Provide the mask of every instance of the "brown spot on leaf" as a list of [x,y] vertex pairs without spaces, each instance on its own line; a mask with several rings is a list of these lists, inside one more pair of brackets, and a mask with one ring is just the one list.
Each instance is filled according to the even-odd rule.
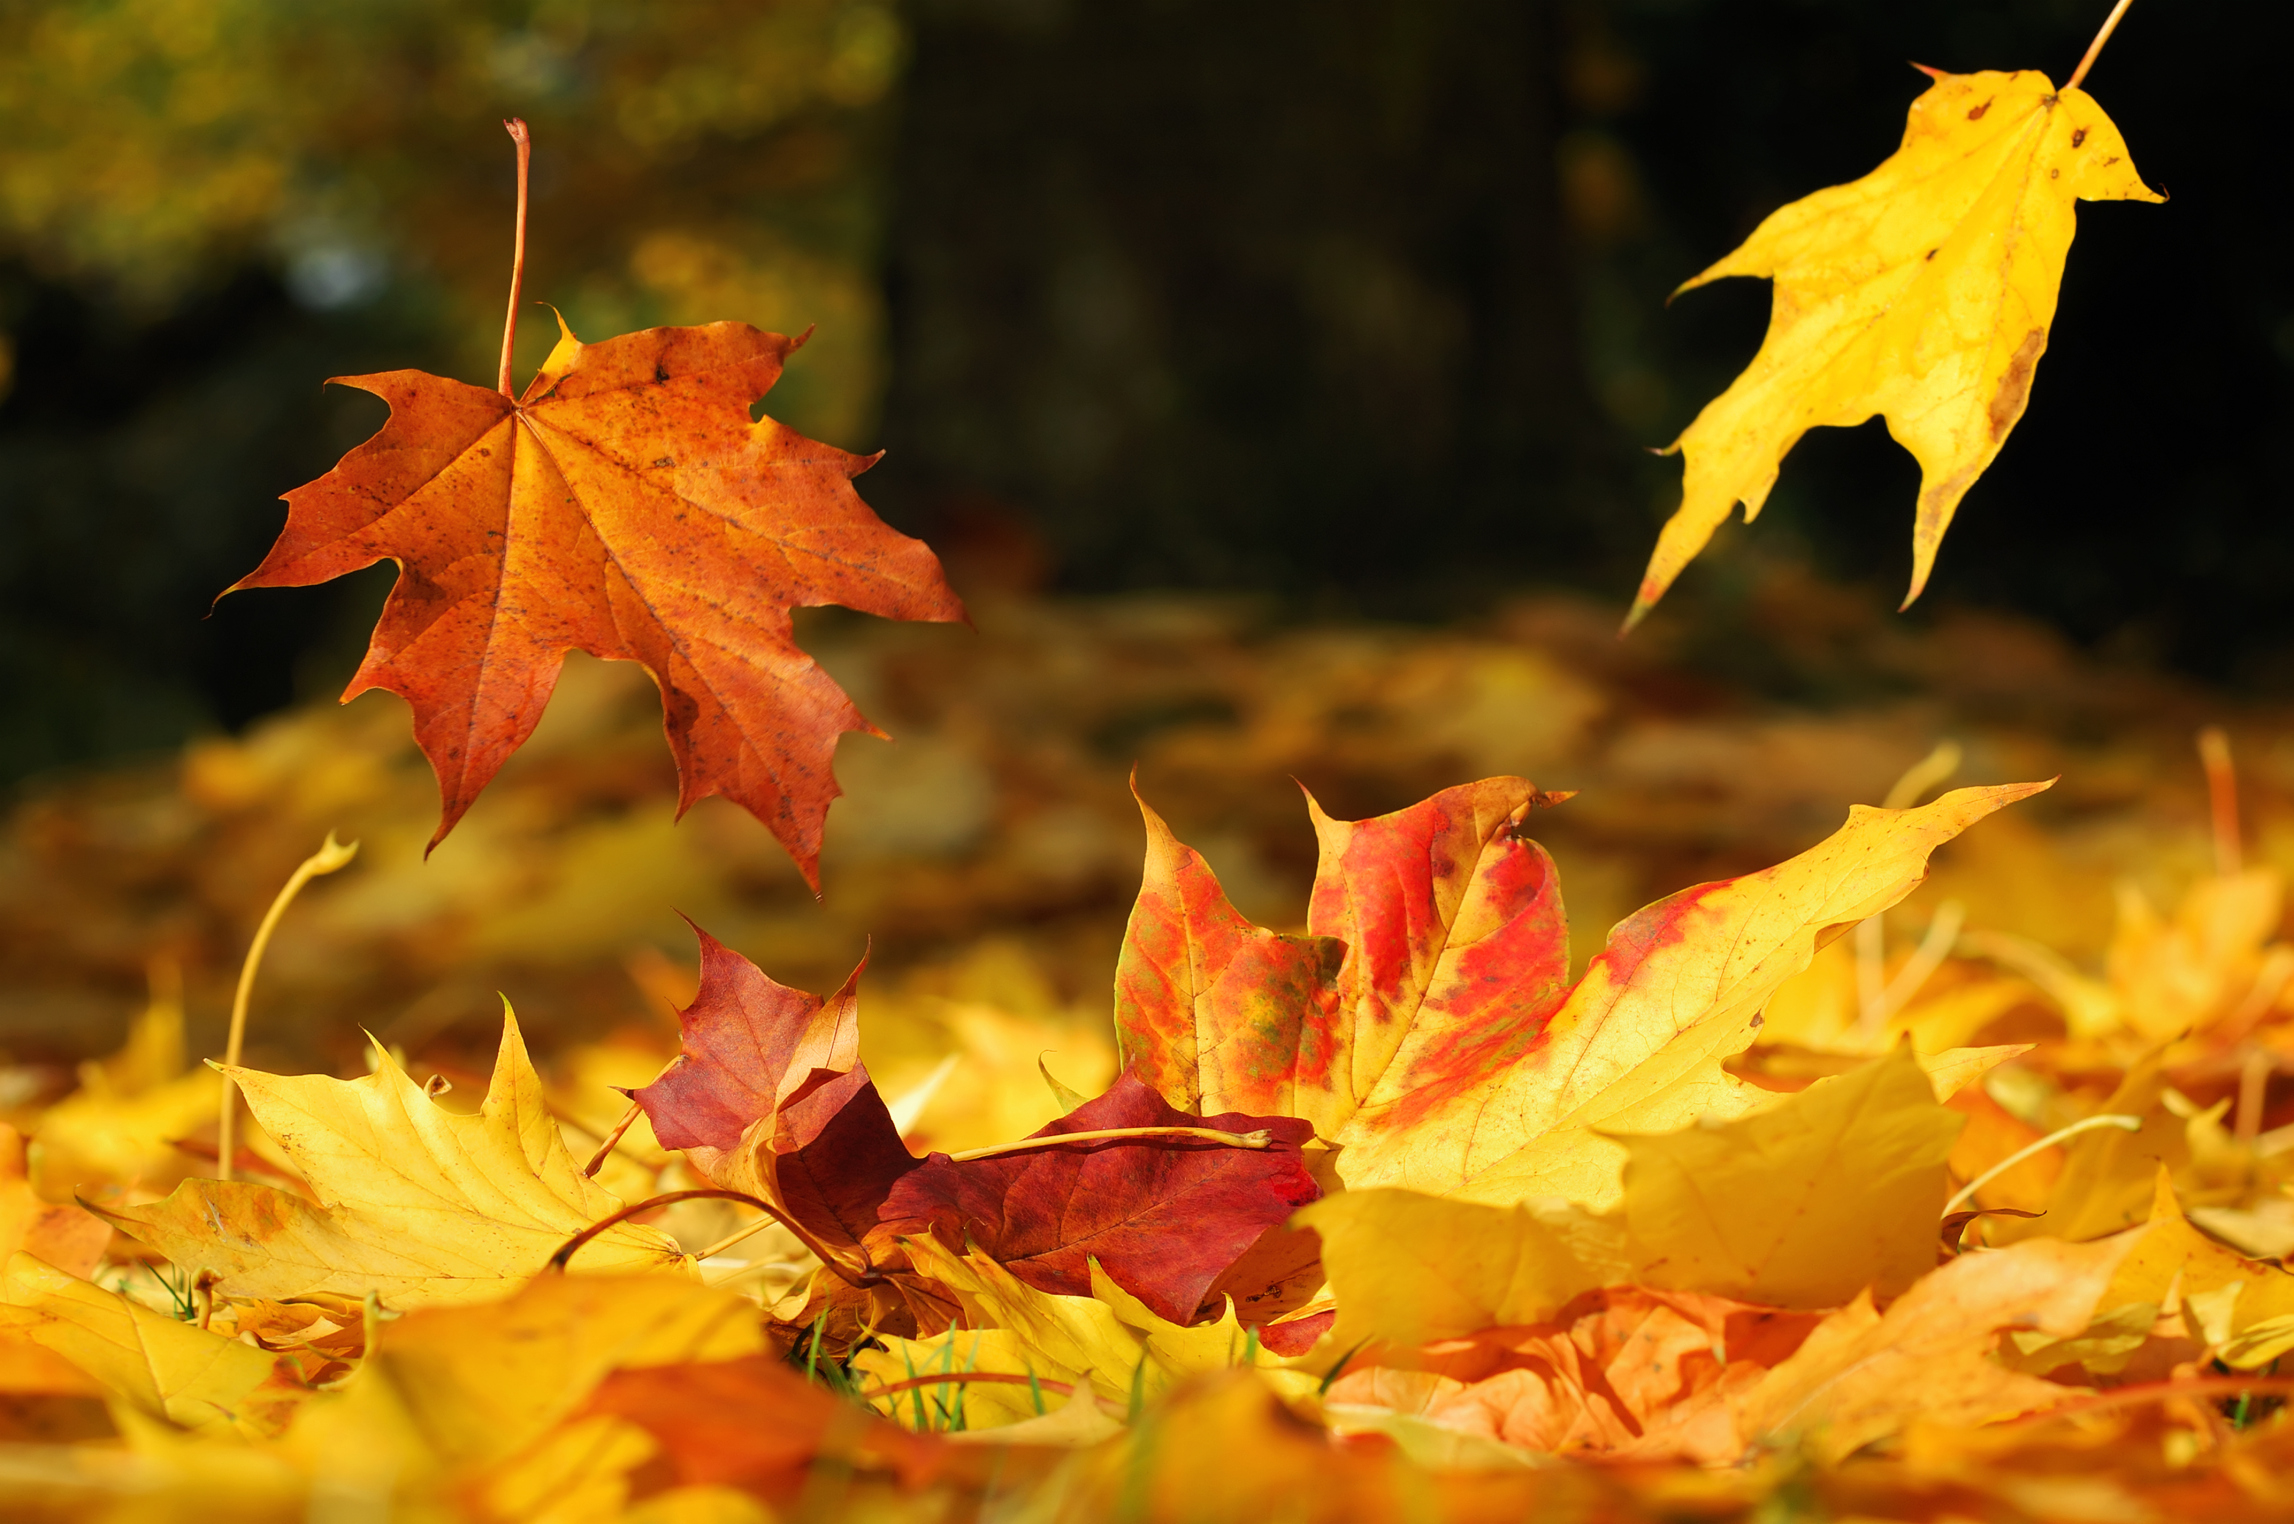
[[2001,441],[2020,415],[2026,402],[2034,370],[2045,343],[2045,330],[2032,329],[2015,351],[1987,412],[1990,437],[1995,444]]
[[1924,257],[1927,261],[1932,261],[1936,256],[1940,248],[1931,248]]
[[2088,128],[2082,127],[2075,130],[2071,138],[2071,147],[2076,148],[2082,145],[2088,134]]
[[2059,179],[2060,171],[2051,167],[2049,174],[2051,180]]
[[1986,101],[1970,109],[1967,114],[1967,119],[1971,121],[1980,120],[1986,113],[1992,101],[1988,98]]

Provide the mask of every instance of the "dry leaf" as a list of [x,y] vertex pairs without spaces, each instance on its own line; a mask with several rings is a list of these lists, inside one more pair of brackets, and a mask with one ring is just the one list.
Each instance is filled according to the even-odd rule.
[[1683,502],[1662,530],[1628,622],[1641,618],[1741,501],[1750,520],[1763,506],[1787,451],[1813,426],[1855,426],[1878,414],[1923,470],[1907,606],[1925,586],[1942,537],[1967,490],[1995,457],[2024,410],[2055,310],[2079,200],[2164,200],[2138,179],[2118,130],[2084,90],[2058,90],[2039,72],[1930,73],[1935,83],[1913,103],[1898,152],[1859,181],[1817,192],[1772,213],[1740,248],[1680,288],[1738,275],[1774,280],[1771,326],[1752,364],[1673,444],[1687,459]]
[[765,822],[814,884],[838,737],[870,727],[846,694],[794,641],[791,608],[837,604],[890,618],[959,621],[964,613],[927,547],[886,527],[859,498],[850,480],[872,463],[749,415],[799,342],[740,323],[655,329],[583,346],[561,322],[561,341],[520,397],[410,370],[338,379],[379,396],[393,409],[385,428],[324,477],[288,494],[289,522],[264,562],[232,588],[311,586],[392,558],[401,572],[347,699],[377,687],[406,697],[441,788],[440,841],[539,721],[568,649],[643,664],[659,686],[681,778],[679,809],[721,792]]
[[[514,1018],[505,1012],[503,1037],[485,1102],[474,1115],[442,1109],[378,1046],[375,1072],[354,1082],[321,1076],[281,1077],[243,1068],[230,1070],[256,1118],[310,1183],[315,1201],[261,1183],[186,1181],[162,1203],[98,1210],[114,1225],[189,1270],[212,1272],[219,1290],[234,1296],[286,1298],[320,1291],[356,1298],[373,1292],[394,1308],[485,1300],[506,1292],[541,1268],[565,1241],[622,1204],[579,1172],[542,1100],[542,1090]],[[624,1223],[607,1230],[579,1252],[573,1268],[588,1273],[689,1269],[675,1243],[654,1229]]]
[[19,1253],[8,1262],[0,1286],[0,1328],[64,1358],[136,1411],[192,1429],[219,1427],[252,1437],[275,1435],[307,1392],[293,1376],[291,1365],[277,1356],[157,1312]]

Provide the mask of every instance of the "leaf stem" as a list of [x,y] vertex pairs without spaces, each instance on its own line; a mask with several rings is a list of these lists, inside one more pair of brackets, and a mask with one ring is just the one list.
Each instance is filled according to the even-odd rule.
[[1051,1148],[1073,1143],[1164,1138],[1200,1140],[1243,1149],[1262,1150],[1273,1146],[1270,1131],[1260,1130],[1241,1134],[1200,1127],[1174,1126],[1151,1126],[1087,1130],[1025,1139],[953,1153],[949,1157],[958,1163],[1021,1152]]
[[940,1385],[979,1382],[1025,1385],[1051,1391],[1062,1396],[1071,1396],[1075,1388],[1070,1383],[1029,1375],[971,1370],[922,1374],[861,1394],[865,1400],[872,1401],[910,1390]]
[[585,1177],[594,1178],[643,1110],[638,1102],[632,1098],[621,1117],[604,1137],[599,1146],[582,1170]]
[[[235,993],[223,1064],[234,1068],[240,1064],[252,988],[271,937],[284,912],[311,878],[338,871],[355,857],[359,843],[339,844],[330,830],[320,850],[304,860],[289,877],[260,922],[245,958]],[[218,1147],[219,1179],[228,1183],[233,1177],[238,1089],[234,1079],[226,1072],[220,1101]]]
[[776,1220],[768,1215],[745,1224],[701,1250],[694,1253],[692,1257],[697,1263],[708,1259],[744,1241],[774,1224]]
[[2117,0],[2117,3],[2107,17],[2064,87],[2066,91],[2079,88],[2107,42],[2132,4],[2132,0]]
[[2010,1169],[2040,1152],[2079,1134],[2105,1127],[2112,1127],[2131,1132],[2139,1131],[2142,1125],[2141,1118],[2120,1114],[2099,1114],[2078,1121],[2034,1141],[1978,1175],[1948,1201],[1943,1212],[1947,1216],[1961,1208],[1984,1186]]
[[591,1224],[561,1245],[544,1268],[564,1274],[571,1257],[595,1237],[641,1212],[691,1199],[724,1199],[748,1204],[781,1223],[842,1280],[857,1289],[882,1283],[884,1277],[871,1266],[864,1268],[857,1277],[846,1269],[822,1242],[777,1207],[748,1193],[719,1188],[694,1188],[660,1194],[626,1206]]
[[522,288],[525,258],[531,143],[529,130],[522,118],[504,120],[505,129],[516,145],[517,167],[516,225],[512,277],[500,362],[498,388],[503,396],[514,399],[512,376],[512,360]]

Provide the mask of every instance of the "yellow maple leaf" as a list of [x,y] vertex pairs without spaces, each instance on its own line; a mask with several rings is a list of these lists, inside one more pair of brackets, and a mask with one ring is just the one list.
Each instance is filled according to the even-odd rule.
[[185,1071],[184,1011],[172,991],[160,991],[134,1020],[121,1050],[105,1060],[81,1063],[77,1091],[44,1113],[33,1134],[34,1186],[49,1199],[107,1189],[162,1191],[179,1182],[196,1164],[173,1143],[215,1116],[222,1077],[206,1066]]
[[1742,246],[1680,288],[1738,275],[1774,280],[1770,329],[1749,368],[1670,446],[1687,457],[1683,502],[1662,530],[1627,623],[1638,622],[1741,501],[1749,522],[1762,508],[1788,450],[1813,426],[1856,426],[1878,414],[1922,468],[1908,606],[1921,593],[1955,509],[2024,412],[2037,363],[2045,350],[2080,200],[2164,200],[2138,178],[2119,130],[2084,90],[2058,89],[2040,72],[1930,73],[1935,83],[1913,103],[1899,150],[1863,179],[1814,193],[1771,214]]
[[947,1428],[958,1411],[970,1428],[1001,1427],[1052,1415],[1074,1394],[1089,1392],[1115,1415],[1160,1396],[1189,1376],[1251,1363],[1291,1390],[1312,1390],[1313,1378],[1286,1369],[1287,1362],[1264,1351],[1239,1324],[1232,1306],[1216,1321],[1186,1327],[1161,1318],[1091,1265],[1093,1295],[1082,1297],[1043,1292],[1028,1286],[989,1256],[973,1251],[959,1256],[928,1236],[902,1241],[918,1270],[955,1295],[966,1325],[915,1341],[886,1335],[854,1357],[853,1368],[865,1378],[863,1396],[921,1377],[980,1373],[1004,1379],[929,1384],[869,1399],[879,1411],[908,1427],[926,1431]]
[[[2156,1172],[2149,1222],[2130,1236],[2131,1246],[2099,1303],[2104,1318],[2124,1308],[2150,1315],[2120,1318],[2131,1327],[2147,1328],[2151,1315],[2180,1311],[2185,1324],[2228,1366],[2250,1370],[2263,1367],[2294,1347],[2294,1276],[2278,1265],[2247,1257],[2199,1232],[2183,1213],[2169,1172],[2163,1165]],[[2027,1338],[2021,1367],[2041,1375],[2066,1362],[2052,1347]]]
[[[455,1114],[439,1106],[379,1047],[376,1072],[355,1081],[230,1069],[254,1115],[310,1185],[316,1201],[259,1183],[188,1180],[161,1203],[98,1210],[115,1225],[189,1271],[213,1273],[217,1291],[231,1296],[283,1298],[322,1292],[358,1298],[372,1291],[396,1308],[491,1299],[539,1271],[568,1238],[621,1207],[620,1200],[582,1174],[569,1154],[513,1017],[506,1012],[503,1037],[486,1098],[476,1114]],[[575,1267],[589,1273],[690,1268],[672,1239],[654,1229],[622,1222],[581,1250]]]
[[[669,1277],[546,1277],[485,1305],[425,1309],[375,1325],[375,1344],[355,1374],[328,1391],[301,1392],[282,1433],[276,1421],[236,1442],[212,1426],[187,1430],[163,1420],[133,1389],[134,1369],[122,1374],[124,1404],[113,1409],[134,1468],[81,1464],[74,1496],[131,1493],[137,1518],[258,1520],[341,1517],[580,1524],[623,1519],[633,1470],[659,1451],[651,1436],[625,1420],[580,1410],[613,1371],[740,1359],[760,1353],[764,1343],[754,1307],[731,1292]],[[271,1356],[138,1308],[174,1346],[223,1351],[217,1363],[240,1381]]]
[[20,1249],[55,1267],[78,1276],[88,1276],[103,1257],[111,1236],[109,1226],[77,1205],[46,1203],[35,1194],[27,1178],[24,1141],[14,1127],[0,1122],[0,1263]]
[[1582,1292],[1630,1281],[1633,1268],[1621,1222],[1562,1201],[1529,1201],[1499,1207],[1392,1188],[1335,1193],[1302,1209],[1294,1220],[1320,1235],[1323,1267],[1335,1296],[1339,1316],[1322,1350],[1345,1350],[1372,1340],[1408,1346],[1464,1336],[1486,1328],[1541,1323]]
[[218,1427],[252,1437],[276,1433],[305,1392],[287,1373],[279,1357],[160,1313],[18,1252],[0,1277],[0,1329],[59,1355],[133,1410],[192,1429]]
[[1915,810],[1852,807],[1848,822],[1830,837],[1777,867],[1679,893],[1620,924],[1534,1044],[1444,1094],[1426,1084],[1448,1064],[1451,1036],[1438,1023],[1424,1022],[1405,1040],[1374,1090],[1340,1132],[1339,1173],[1351,1190],[1387,1184],[1492,1203],[1555,1195],[1599,1209],[1615,1204],[1623,1149],[1602,1134],[1668,1132],[1703,1117],[1733,1119],[1766,1098],[1723,1072],[1719,1061],[1751,1043],[1760,1006],[1783,981],[1807,967],[1818,948],[1856,923],[1900,901],[1924,878],[1930,852],[1977,820],[2048,785],[2042,783],[1959,789]]
[[1626,1166],[1624,1212],[1638,1260],[1638,1278],[1650,1285],[1713,1293],[1745,1301],[1804,1309],[1836,1306],[1866,1287],[1892,1299],[1935,1265],[1937,1223],[1949,1188],[1945,1162],[1966,1118],[1939,1104],[1928,1076],[1907,1045],[1847,1075],[1819,1081],[1781,1105],[1723,1125],[1624,1140],[1632,1154]]
[[2078,1395],[2078,1390],[2009,1369],[1993,1356],[2001,1334],[2011,1328],[2067,1339],[2086,1330],[2132,1242],[2133,1234],[2089,1244],[2040,1239],[1995,1252],[1966,1255],[1936,1270],[1880,1314],[1868,1293],[1832,1315],[1737,1404],[1739,1433],[1782,1439],[1797,1435],[1815,1455],[1829,1463],[1918,1420],[1975,1425],[2051,1407]]
[[1500,1207],[1391,1189],[1342,1192],[1303,1208],[1296,1221],[1317,1231],[1339,1315],[1324,1352],[1375,1341],[1414,1346],[1490,1328],[1544,1322],[1585,1291],[1636,1283],[1806,1310],[1837,1307],[1870,1286],[1885,1298],[1901,1293],[1934,1264],[1937,1222],[1947,1188],[1944,1160],[1964,1119],[1937,1102],[1928,1075],[1906,1048],[1828,1080],[1733,1122],[1618,1140],[1627,1149],[1622,1204],[1607,1214],[1555,1199]]
[[551,1499],[582,1489],[617,1493],[620,1475],[652,1454],[655,1446],[631,1425],[577,1411],[612,1370],[741,1358],[764,1348],[755,1308],[736,1294],[668,1277],[544,1276],[502,1300],[480,1305],[426,1308],[380,1326],[374,1350],[344,1390],[310,1403],[275,1449],[297,1469],[340,1490],[368,1491],[384,1513],[393,1497],[407,1504],[431,1492],[480,1491],[494,1504],[494,1517],[534,1518]]

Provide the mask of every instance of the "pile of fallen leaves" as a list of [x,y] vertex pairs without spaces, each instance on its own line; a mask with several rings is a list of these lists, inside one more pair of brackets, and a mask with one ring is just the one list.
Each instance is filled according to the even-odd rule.
[[[361,1078],[184,1068],[182,1009],[163,988],[119,1051],[8,1138],[0,1348],[11,1497],[56,1516],[296,1518],[332,1508],[435,1518],[1080,1518],[1734,1516],[1764,1509],[1909,1518],[2281,1517],[2288,1506],[2277,1359],[2294,1345],[2293,1132],[2268,1113],[2294,1033],[2278,871],[2224,861],[2163,915],[2129,887],[2100,977],[1946,904],[1895,947],[1858,933],[1920,883],[1935,848],[2044,783],[1958,789],[1922,806],[1948,755],[1779,866],[1681,891],[1624,920],[1573,978],[1559,873],[1532,831],[1575,806],[1514,777],[1459,786],[1380,818],[1339,821],[1308,800],[1319,863],[1302,930],[1259,928],[1151,808],[1145,873],[1112,972],[1119,1078],[1086,1100],[1037,1052],[1024,1064],[1056,1119],[1026,1135],[963,1150],[911,1149],[924,1096],[880,1093],[861,1057],[866,974],[823,998],[786,987],[708,935],[678,1049],[622,1102],[578,1050],[546,1084],[507,1016],[489,1079],[457,1087],[375,1047]],[[197,1157],[229,1079],[256,1123],[225,1181]]]

